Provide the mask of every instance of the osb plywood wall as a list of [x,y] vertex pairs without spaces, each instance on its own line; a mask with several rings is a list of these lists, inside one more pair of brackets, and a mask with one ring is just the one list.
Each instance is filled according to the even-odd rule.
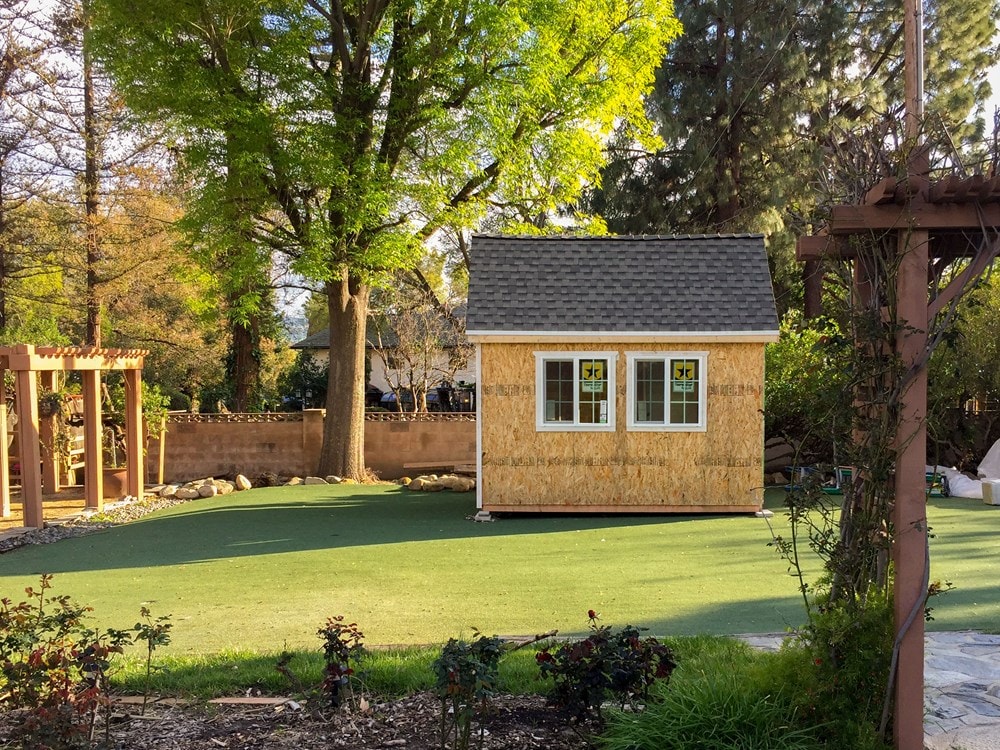
[[[482,343],[481,358],[482,499],[486,510],[558,510],[571,507],[584,510],[702,511],[751,510],[762,503],[763,403],[763,344],[633,345],[596,344],[556,345]],[[707,432],[629,432],[626,428],[626,353],[630,351],[707,351]],[[616,384],[616,430],[612,432],[536,432],[535,355],[536,351],[617,351]]]

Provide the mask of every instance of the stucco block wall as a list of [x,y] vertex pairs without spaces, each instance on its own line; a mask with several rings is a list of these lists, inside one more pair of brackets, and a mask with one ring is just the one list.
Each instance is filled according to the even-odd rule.
[[[481,343],[479,417],[482,423],[482,467],[479,479],[483,507],[488,510],[566,510],[707,511],[752,510],[760,507],[763,499],[763,344],[531,344]],[[707,430],[703,432],[643,432],[626,430],[626,354],[631,351],[658,352],[707,351]],[[536,430],[535,351],[616,351],[616,431],[541,432]]]
[[[264,472],[302,476],[313,475],[317,471],[322,440],[324,410],[308,410],[299,415],[195,415],[174,418],[191,420],[168,424],[164,469],[164,481],[183,481],[209,476],[219,476],[243,473],[252,478]],[[419,472],[404,468],[404,464],[439,462],[475,463],[475,422],[463,417],[419,415],[419,421],[399,421],[406,418],[384,416],[382,421],[365,421],[365,464],[385,480]],[[159,440],[154,438],[147,445],[146,470],[148,482],[156,482],[159,459]]]

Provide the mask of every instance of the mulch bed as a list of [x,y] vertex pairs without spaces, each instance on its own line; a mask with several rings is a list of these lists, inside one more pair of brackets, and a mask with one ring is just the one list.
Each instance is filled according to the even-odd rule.
[[[94,746],[128,750],[216,750],[220,748],[268,748],[274,750],[327,750],[331,748],[350,748],[354,750],[379,750],[387,747],[426,750],[441,748],[440,733],[441,706],[434,694],[423,692],[394,701],[373,703],[365,710],[317,712],[292,702],[277,706],[151,703],[141,717],[137,706],[114,706],[108,743],[102,726]],[[482,749],[489,750],[582,750],[589,747],[590,727],[570,725],[539,696],[499,696],[491,702],[485,721]],[[11,712],[6,718],[0,717],[0,748],[17,747],[18,712]],[[478,748],[478,722],[470,746]]]

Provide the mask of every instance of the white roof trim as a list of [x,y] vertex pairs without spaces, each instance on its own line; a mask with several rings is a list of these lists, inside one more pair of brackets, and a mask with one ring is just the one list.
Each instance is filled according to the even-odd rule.
[[726,331],[686,332],[652,331],[511,331],[466,330],[466,336],[472,343],[550,343],[574,341],[601,343],[607,342],[664,343],[716,342],[723,343],[768,343],[778,341],[779,335],[778,330],[748,331],[740,332]]

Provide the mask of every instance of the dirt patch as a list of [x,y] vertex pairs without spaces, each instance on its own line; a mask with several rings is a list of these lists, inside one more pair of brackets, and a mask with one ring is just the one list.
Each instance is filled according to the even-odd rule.
[[[116,706],[112,718],[108,747],[118,750],[203,750],[265,748],[272,750],[327,750],[331,748],[350,748],[354,750],[380,750],[384,748],[405,748],[409,750],[430,750],[440,747],[440,704],[433,694],[424,692],[394,701],[374,702],[365,710],[315,712],[293,702],[277,706],[233,706],[151,703],[142,717],[137,706]],[[492,701],[484,722],[484,750],[582,750],[590,746],[591,727],[571,727],[538,696],[501,696]],[[0,747],[13,747],[19,717],[14,713],[0,726]],[[98,738],[104,743],[103,727]],[[478,747],[475,737],[470,746]],[[477,734],[481,726],[473,725]]]

